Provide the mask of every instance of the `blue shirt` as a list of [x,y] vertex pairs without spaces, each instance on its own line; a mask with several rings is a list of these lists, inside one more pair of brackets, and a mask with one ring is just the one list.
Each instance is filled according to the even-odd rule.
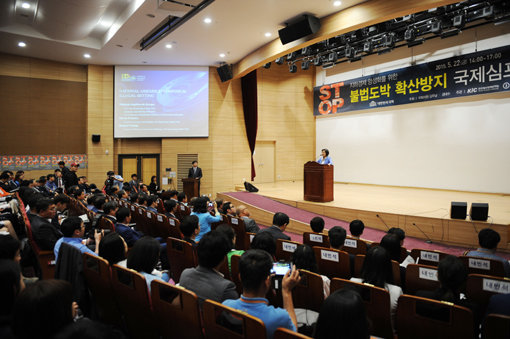
[[[166,282],[168,282],[170,281],[170,277],[169,276],[166,272],[161,275],[163,276],[159,276],[154,274],[150,274],[142,271],[143,272],[138,272],[144,276],[150,293],[151,291],[151,282],[154,280],[158,280]],[[173,281],[172,280],[171,284],[174,285]]]
[[330,156],[325,157],[327,158],[323,158],[322,156],[318,158],[317,163],[325,165],[333,165],[333,163],[330,157]]
[[222,218],[220,214],[213,216],[209,213],[208,212],[204,213],[198,213],[192,212],[191,215],[195,215],[199,218],[200,232],[196,237],[194,241],[198,243],[203,236],[211,230],[211,223],[218,222],[222,220]]
[[158,213],[157,209],[153,207],[149,206],[148,208],[147,206],[147,210],[155,213]]
[[97,256],[97,254],[91,250],[85,245],[82,243],[82,239],[81,238],[77,238],[61,237],[55,244],[54,250],[55,258],[55,263],[56,261],[58,256],[58,252],[62,242],[64,242],[75,247],[79,249],[81,253],[88,253]]
[[223,303],[224,305],[247,313],[262,320],[266,328],[267,335],[267,339],[272,339],[274,333],[278,327],[283,327],[295,331],[297,331],[287,311],[284,309],[268,305],[268,300],[264,298],[248,298],[241,295],[240,299],[232,300],[225,300]]
[[489,250],[483,249],[484,248],[479,248],[475,251],[470,251],[465,255],[467,256],[484,258],[496,260],[503,262],[505,274],[506,277],[510,277],[510,263],[505,259],[493,253]]
[[58,188],[57,185],[54,181],[47,181],[45,187],[46,185],[46,187],[49,192],[53,192]]
[[125,240],[128,247],[130,247],[134,246],[135,242],[140,239],[143,235],[144,234],[138,232],[127,225],[121,223],[117,223],[115,227],[116,232]]

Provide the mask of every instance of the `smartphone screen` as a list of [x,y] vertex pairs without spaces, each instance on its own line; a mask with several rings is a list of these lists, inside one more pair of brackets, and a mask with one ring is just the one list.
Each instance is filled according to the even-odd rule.
[[272,267],[271,273],[276,275],[279,276],[284,276],[291,268],[291,264],[287,262],[277,262],[273,264],[273,269]]

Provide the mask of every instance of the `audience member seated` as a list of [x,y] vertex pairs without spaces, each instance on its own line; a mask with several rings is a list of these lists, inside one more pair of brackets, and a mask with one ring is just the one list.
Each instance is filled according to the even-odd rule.
[[254,220],[250,218],[250,213],[248,209],[245,205],[240,205],[239,207],[238,205],[236,212],[239,218],[240,218],[244,221],[246,232],[253,233],[258,233],[260,229],[259,227]]
[[116,232],[124,239],[128,246],[129,247],[133,247],[137,240],[143,237],[142,233],[137,231],[130,225],[131,221],[131,213],[129,209],[125,207],[118,208],[116,215],[117,222],[115,228]]
[[276,261],[275,255],[276,253],[276,239],[268,232],[260,232],[256,234],[252,240],[250,248],[252,249],[256,249],[263,250],[270,254],[273,259],[273,261]]
[[46,182],[45,186],[47,191],[51,194],[55,194],[55,192],[58,187],[56,181],[55,175],[53,174],[48,174],[46,177]]
[[359,293],[352,289],[344,288],[333,293],[323,302],[316,325],[314,338],[319,339],[366,339],[370,338],[369,332],[370,326],[363,301]]
[[213,202],[213,208],[216,216],[212,216],[208,211],[207,204],[207,199],[204,197],[198,197],[194,202],[192,215],[196,215],[199,219],[200,228],[200,232],[195,241],[199,242],[204,235],[211,231],[211,223],[220,222],[222,218],[216,206],[215,202]]
[[364,260],[361,272],[361,278],[351,278],[351,281],[366,283],[385,289],[389,292],[390,298],[390,304],[392,316],[395,314],[397,305],[398,298],[403,294],[402,288],[393,284],[393,274],[391,260],[387,251],[382,246],[374,246],[369,249]]
[[233,217],[237,216],[236,215],[236,209],[234,205],[230,202],[225,202],[222,207],[222,214]]
[[215,230],[205,234],[198,244],[197,248],[198,264],[197,268],[187,268],[182,272],[179,283],[181,286],[194,292],[197,296],[201,305],[205,299],[210,299],[219,302],[229,299],[237,299],[238,295],[235,285],[232,281],[225,279],[219,271],[225,260],[227,254],[231,249],[231,244],[223,234]]
[[[198,243],[194,242],[196,237],[200,232],[199,218],[195,215],[189,215],[184,217],[182,222],[180,224],[180,229],[183,236],[182,240],[186,241],[196,247]],[[172,201],[175,205],[175,202],[171,200],[167,201]]]
[[158,213],[157,209],[158,203],[158,197],[154,195],[152,195],[147,198],[147,210],[156,213]]
[[149,236],[145,236],[138,240],[128,254],[127,264],[127,268],[132,269],[142,274],[145,278],[149,291],[152,280],[161,280],[165,282],[168,282],[173,285],[176,283],[169,277],[168,271],[160,271],[156,269],[160,256],[160,243],[155,239]]
[[233,229],[230,225],[226,224],[221,224],[215,229],[220,233],[224,234],[231,243],[232,249],[227,253],[228,267],[230,273],[231,271],[231,259],[232,255],[241,255],[246,251],[242,250],[236,250],[235,247],[236,239],[236,235]]
[[182,205],[187,206],[188,200],[188,199],[185,193],[184,192],[180,192],[177,196],[178,204]]
[[62,280],[47,279],[49,280],[42,280],[28,286],[19,294],[14,305],[12,324],[14,334],[19,339],[50,338],[67,325],[72,323],[78,311],[78,305],[73,301],[72,286],[69,282]]
[[349,229],[352,238],[362,240],[366,242],[367,242],[367,240],[360,238],[363,233],[365,228],[364,224],[361,220],[357,219],[352,221],[351,221],[349,225]]
[[223,199],[217,198],[216,200],[215,198],[216,205],[219,211],[220,209],[220,212],[223,208],[224,199],[223,201]]
[[19,264],[21,260],[20,249],[20,241],[15,238],[9,234],[0,234],[0,259],[13,260]]
[[38,200],[36,204],[37,216],[34,216],[31,223],[33,238],[40,250],[53,250],[57,241],[63,236],[62,232],[54,225],[50,223],[56,212],[56,207],[52,200],[47,198],[43,198]]
[[[307,245],[299,245],[296,249],[292,255],[291,262],[295,265],[297,269],[301,269],[309,271],[313,273],[319,274],[316,260],[314,252],[311,246]],[[324,298],[328,297],[330,293],[330,279],[322,274]]]
[[124,239],[116,232],[110,232],[104,236],[101,240],[99,244],[99,256],[107,260],[110,265],[118,264],[123,267],[127,267],[126,258],[128,247]]
[[104,195],[100,195],[96,197],[93,202],[94,207],[91,210],[96,213],[100,214],[104,214],[103,207],[106,202],[106,198]]
[[118,199],[119,199],[123,201],[128,201],[128,196],[129,198],[128,194],[126,190],[123,189],[117,192],[117,194]]
[[79,249],[81,253],[88,253],[96,256],[99,252],[99,244],[101,240],[103,232],[96,230],[94,234],[95,246],[95,252],[89,249],[85,243],[89,241],[83,239],[85,231],[84,221],[79,217],[74,216],[66,219],[62,222],[61,229],[63,237],[58,240],[54,246],[55,260],[57,260],[59,250],[62,242],[69,244]]
[[87,177],[85,176],[80,176],[78,179],[78,184],[79,188],[83,190],[85,193],[89,193],[90,191],[90,187],[87,182]]
[[85,193],[86,192],[81,189],[79,189],[74,192],[74,196],[78,204],[82,206],[84,209],[88,209],[88,204],[87,197]]
[[510,316],[510,294],[495,294],[490,298],[486,314],[499,314],[503,315]]
[[119,330],[114,327],[108,325],[103,323],[86,318],[80,318],[66,326],[55,335],[51,339],[68,339],[72,338],[77,339],[122,339],[126,338],[124,334]]
[[[475,324],[479,323],[481,319],[481,315],[478,307],[472,302],[466,299],[464,294],[460,292],[464,289],[468,274],[467,268],[460,259],[452,255],[448,255],[439,262],[438,269],[438,279],[441,287],[434,291],[417,291],[416,296],[448,302],[471,309],[473,312]],[[443,310],[438,308],[434,305],[423,305],[423,311],[426,313],[435,315],[442,319],[441,314]],[[445,320],[449,315],[444,314]]]
[[104,213],[104,217],[113,222],[114,226],[117,222],[116,214],[119,208],[117,202],[113,201],[109,201],[104,204],[103,209]]
[[87,206],[86,206],[88,210],[94,211],[95,206],[94,205],[95,201],[99,196],[97,194],[93,194],[87,198]]
[[52,223],[58,228],[60,225],[63,219],[65,219],[68,215],[68,214],[67,210],[70,203],[70,201],[69,197],[64,194],[59,194],[53,198],[53,201],[55,205],[56,210],[56,214],[55,215],[52,219]]
[[[397,234],[388,233],[381,239],[380,246],[386,250],[389,255],[391,260],[397,261],[399,264],[401,261],[401,243],[399,238]],[[399,266],[400,278],[401,286],[405,287],[406,266],[410,263],[414,263],[414,259],[410,256],[407,256],[404,261],[404,263]],[[395,279],[398,277],[394,277]]]
[[223,302],[224,305],[240,310],[249,314],[262,320],[266,328],[267,338],[271,339],[276,329],[281,327],[296,331],[297,325],[297,321],[294,309],[292,297],[292,290],[300,281],[299,272],[294,265],[291,273],[289,272],[284,276],[282,285],[283,309],[268,305],[268,301],[265,297],[271,286],[271,270],[273,266],[273,262],[270,256],[267,252],[259,250],[248,250],[241,258],[239,267],[240,271],[240,277],[243,287],[243,293],[239,299],[233,300],[227,300]]
[[501,239],[499,233],[489,228],[486,228],[481,230],[478,234],[480,249],[470,251],[465,254],[466,256],[486,258],[496,260],[503,262],[506,277],[510,277],[510,264],[506,259],[501,257],[496,254],[497,247]]
[[15,301],[18,295],[25,287],[22,278],[19,265],[11,259],[5,259],[1,258],[0,263],[0,338],[5,339],[13,339],[15,338],[10,326],[11,322],[11,313],[12,313]]
[[175,200],[169,199],[167,200],[165,200],[163,204],[166,212],[165,215],[170,218],[177,219],[176,215],[175,214],[177,210],[178,204]]
[[324,219],[321,217],[315,216],[310,222],[310,226],[313,232],[318,234],[322,233],[324,229],[325,223]]
[[272,235],[275,239],[291,240],[291,238],[287,235],[283,233],[288,225],[289,223],[289,216],[282,212],[277,212],[273,217],[273,219],[272,226],[262,230],[259,232],[267,232]]
[[329,239],[331,248],[339,250],[342,250],[346,237],[346,230],[343,228],[339,226],[333,226],[328,232]]

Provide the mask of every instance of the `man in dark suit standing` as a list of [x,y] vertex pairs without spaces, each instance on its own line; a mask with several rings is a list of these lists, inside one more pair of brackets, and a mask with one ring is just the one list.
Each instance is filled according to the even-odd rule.
[[198,167],[198,160],[197,162],[196,160],[192,162],[192,166],[189,170],[188,174],[188,178],[191,178],[198,179],[198,196],[200,196],[200,180],[202,176],[202,171],[200,167]]

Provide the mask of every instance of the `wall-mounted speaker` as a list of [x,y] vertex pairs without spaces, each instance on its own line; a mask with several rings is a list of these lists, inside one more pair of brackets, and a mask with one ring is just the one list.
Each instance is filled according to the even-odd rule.
[[467,202],[456,202],[452,201],[451,204],[451,213],[450,215],[451,219],[462,219],[462,220],[466,219],[467,211]]
[[217,68],[217,71],[220,78],[222,82],[225,82],[232,79],[233,77],[231,66],[227,64],[226,64]]
[[101,136],[102,135],[96,134],[92,134],[92,141],[93,143],[97,143],[100,142]]
[[278,33],[282,44],[286,44],[291,42],[302,38],[308,35],[316,33],[321,27],[320,19],[316,17],[309,15],[303,15],[300,19],[284,28],[279,30]]
[[471,206],[469,214],[470,214],[471,220],[482,221],[486,221],[488,217],[488,213],[489,205],[488,203],[472,203]]

